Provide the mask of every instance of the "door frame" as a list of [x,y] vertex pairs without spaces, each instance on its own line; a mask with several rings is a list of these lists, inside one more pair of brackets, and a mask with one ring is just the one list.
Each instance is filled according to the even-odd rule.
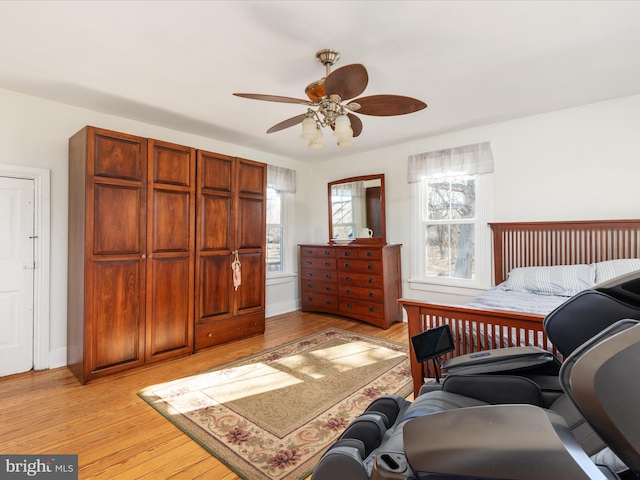
[[34,230],[37,238],[34,249],[34,259],[35,263],[34,276],[34,310],[33,314],[34,326],[33,349],[33,369],[38,370],[48,369],[50,364],[49,354],[50,350],[50,211],[50,170],[16,165],[0,164],[0,176],[14,178],[30,179],[34,181]]

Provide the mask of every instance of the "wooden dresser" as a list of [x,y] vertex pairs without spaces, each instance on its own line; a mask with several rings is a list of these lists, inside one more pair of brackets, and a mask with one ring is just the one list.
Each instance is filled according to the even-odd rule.
[[397,301],[401,296],[401,272],[400,245],[300,245],[300,257],[302,310],[337,314],[364,321],[385,329],[389,328],[392,323],[402,321],[402,309]]

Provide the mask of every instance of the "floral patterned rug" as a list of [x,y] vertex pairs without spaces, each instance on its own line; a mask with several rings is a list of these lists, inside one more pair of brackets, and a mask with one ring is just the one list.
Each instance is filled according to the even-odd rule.
[[314,334],[192,376],[146,388],[138,395],[245,480],[273,479],[290,480],[306,478],[329,446],[337,439],[348,424],[366,409],[372,400],[384,394],[408,395],[412,388],[407,345],[332,328]]

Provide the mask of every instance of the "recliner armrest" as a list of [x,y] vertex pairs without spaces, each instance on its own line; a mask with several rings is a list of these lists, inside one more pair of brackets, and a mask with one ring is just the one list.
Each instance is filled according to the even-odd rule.
[[442,387],[443,392],[449,392],[477,399],[490,404],[526,404],[538,406],[543,406],[543,397],[539,386],[531,380],[524,377],[508,375],[451,375],[446,377]]

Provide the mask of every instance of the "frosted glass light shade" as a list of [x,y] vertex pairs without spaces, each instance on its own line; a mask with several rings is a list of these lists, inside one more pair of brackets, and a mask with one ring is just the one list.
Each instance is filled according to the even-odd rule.
[[311,139],[308,146],[313,149],[320,149],[324,147],[324,143],[323,134],[321,129],[316,127],[317,131],[315,138]]
[[349,147],[354,146],[353,138],[352,136],[350,137],[339,138],[337,144],[341,147]]
[[302,122],[302,132],[300,136],[301,139],[312,140],[316,138],[318,134],[317,135],[318,129],[316,123],[313,117],[306,117]]
[[334,136],[339,138],[343,137],[352,136],[351,124],[349,119],[347,115],[342,114],[337,116],[334,125],[335,128],[333,134]]

